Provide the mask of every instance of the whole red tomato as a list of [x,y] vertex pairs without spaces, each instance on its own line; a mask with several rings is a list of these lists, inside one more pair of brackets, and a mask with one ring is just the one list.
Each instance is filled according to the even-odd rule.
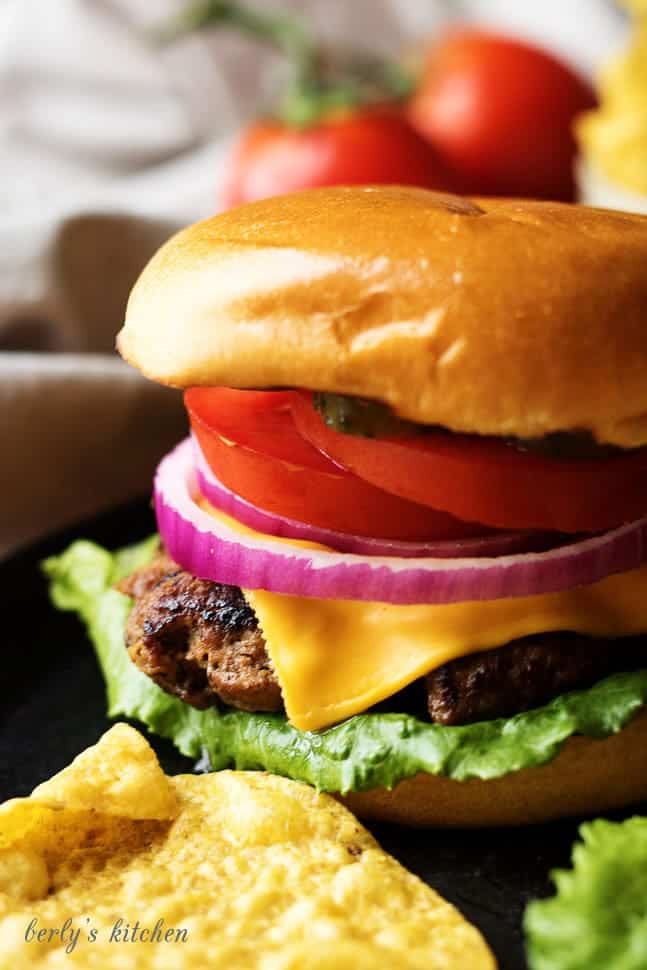
[[575,196],[573,168],[576,150],[572,127],[574,116],[595,106],[595,95],[590,85],[553,56],[522,42],[476,30],[461,30],[450,34],[429,50],[420,85],[410,104],[409,116],[413,123],[431,142],[460,181],[460,188],[466,193],[531,197],[572,201]]
[[415,131],[401,112],[390,108],[366,108],[350,110],[324,117],[311,126],[303,128],[290,127],[279,122],[260,121],[247,128],[234,148],[229,164],[229,176],[222,200],[229,206],[310,187],[335,185],[396,183],[452,191],[453,182],[445,165],[425,139]]

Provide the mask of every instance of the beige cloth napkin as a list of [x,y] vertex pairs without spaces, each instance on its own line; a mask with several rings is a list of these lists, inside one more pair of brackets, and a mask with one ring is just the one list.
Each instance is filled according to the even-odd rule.
[[113,347],[131,285],[146,260],[174,228],[167,224],[115,216],[84,216],[65,221],[28,269],[37,299],[27,300],[25,281],[19,286],[20,300],[0,308],[0,556],[15,546],[133,495],[150,491],[152,471],[162,454],[185,433],[186,425],[179,393],[149,383],[116,356]]

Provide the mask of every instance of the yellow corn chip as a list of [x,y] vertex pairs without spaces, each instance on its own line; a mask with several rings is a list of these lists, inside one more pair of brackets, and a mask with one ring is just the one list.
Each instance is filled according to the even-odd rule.
[[127,725],[118,725],[56,777],[40,786],[31,798],[14,800],[0,807],[0,966],[2,970],[83,968],[87,970],[185,970],[346,970],[494,970],[495,961],[479,933],[449,904],[380,849],[373,838],[343,805],[305,785],[264,773],[223,772],[165,778],[145,740]]
[[102,737],[96,745],[81,753],[68,767],[37,787],[30,798],[54,806],[61,805],[74,810],[88,809],[112,815],[118,815],[133,819],[170,819],[175,815],[177,808],[175,795],[169,781],[160,767],[154,752],[141,734],[124,723],[118,723]]

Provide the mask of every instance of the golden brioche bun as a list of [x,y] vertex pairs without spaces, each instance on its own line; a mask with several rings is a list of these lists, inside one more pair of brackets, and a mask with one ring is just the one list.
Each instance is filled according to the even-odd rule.
[[354,187],[317,189],[245,205],[188,228],[167,242],[147,266],[132,293],[118,346],[123,356],[153,379],[176,386],[221,385],[244,388],[293,386],[372,398],[389,404],[401,417],[462,432],[533,437],[556,431],[588,430],[601,442],[631,447],[647,444],[647,218],[555,203],[506,200],[469,201],[413,188]]
[[416,826],[448,826],[467,827],[519,825],[546,821],[567,816],[595,814],[647,800],[647,712],[643,709],[621,732],[598,741],[578,735],[570,738],[555,759],[540,767],[524,769],[493,780],[459,782],[440,776],[421,774],[402,782],[391,791],[380,789],[350,794],[342,799],[359,817]]

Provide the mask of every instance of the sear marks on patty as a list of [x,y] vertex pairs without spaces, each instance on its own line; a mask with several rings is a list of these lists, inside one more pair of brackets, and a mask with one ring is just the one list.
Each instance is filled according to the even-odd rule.
[[248,711],[279,711],[283,708],[280,688],[270,662],[255,614],[238,588],[198,579],[183,571],[164,554],[160,554],[149,566],[136,572],[118,585],[119,590],[134,598],[134,605],[127,622],[126,644],[131,660],[163,689],[202,710],[220,700],[225,704]]
[[616,671],[635,668],[640,660],[641,652],[636,649],[636,638],[624,638],[619,640],[599,639],[563,631],[554,633],[538,634],[513,641],[501,647],[457,659],[435,670],[425,678],[428,700],[428,709],[431,719],[445,725],[455,725],[509,716],[544,704],[553,698],[568,691],[589,686]]
[[[151,564],[122,581],[117,588],[135,599],[127,624],[126,645],[132,661],[166,691],[201,709],[218,702],[248,711],[282,711],[282,696],[255,614],[239,588],[197,579],[180,568],[162,551]],[[398,710],[411,707],[417,712],[425,697],[430,719],[445,725],[457,725],[512,715],[546,703],[560,693],[588,686],[615,671],[637,668],[645,652],[636,648],[638,637],[615,640],[596,639],[566,631],[524,637],[498,648],[461,658],[443,665],[397,696]]]

